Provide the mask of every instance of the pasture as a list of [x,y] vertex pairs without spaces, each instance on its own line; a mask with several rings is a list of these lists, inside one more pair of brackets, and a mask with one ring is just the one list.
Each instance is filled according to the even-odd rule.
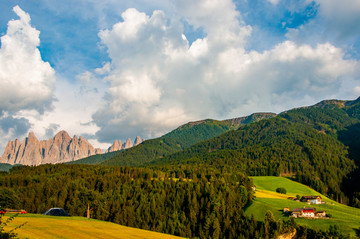
[[[174,236],[140,229],[122,226],[118,224],[93,219],[89,219],[82,217],[63,217],[49,216],[38,214],[27,214],[23,215],[19,215],[5,227],[5,231],[8,231],[24,223],[27,223],[25,225],[15,231],[18,235],[19,238],[32,238],[36,239],[49,238],[60,238],[64,239],[69,238],[75,238],[79,239],[84,238],[134,238],[157,238],[174,239],[179,237]],[[6,220],[7,216],[3,216],[3,221]]]
[[[305,225],[315,229],[328,230],[330,225],[337,225],[343,233],[355,236],[355,230],[360,228],[360,209],[355,208],[340,204],[332,200],[310,188],[302,184],[298,183],[286,178],[269,176],[260,176],[258,177],[251,177],[256,187],[255,195],[256,197],[252,204],[247,207],[244,213],[249,216],[254,215],[257,220],[263,220],[266,212],[268,210],[272,211],[276,219],[290,220],[289,215],[283,213],[283,208],[288,207],[292,210],[292,208],[315,207],[317,211],[325,210],[327,214],[331,214],[331,218],[314,219],[298,218],[294,220],[301,225]],[[290,200],[286,197],[295,197],[296,195],[305,196],[316,195],[320,195],[327,204],[310,205],[306,203]],[[287,189],[287,194],[282,194],[276,193],[276,188],[281,187]]]

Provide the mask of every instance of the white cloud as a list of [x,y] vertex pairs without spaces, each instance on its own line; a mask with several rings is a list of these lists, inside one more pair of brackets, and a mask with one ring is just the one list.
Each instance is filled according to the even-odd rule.
[[360,95],[360,86],[356,86],[354,89],[355,94]]
[[111,68],[111,64],[108,62],[104,64],[103,67],[95,69],[95,72],[99,75],[104,75],[110,72]]
[[[103,104],[93,116],[94,121],[100,129],[97,133],[100,141],[110,141],[116,138],[140,135],[147,138],[161,135],[185,122],[209,117],[220,119],[242,116],[259,111],[272,111],[279,112],[297,106],[312,104],[327,97],[336,98],[344,97],[342,88],[346,85],[352,84],[359,74],[356,70],[359,66],[359,62],[345,59],[345,52],[329,43],[325,43],[312,46],[305,44],[297,44],[292,41],[285,41],[262,53],[244,50],[252,29],[241,20],[241,14],[235,10],[234,4],[230,1],[207,0],[207,1],[175,2],[178,13],[169,18],[161,11],[154,11],[151,16],[130,8],[122,14],[124,21],[115,24],[112,28],[99,33],[102,42],[108,50],[111,61],[108,73],[104,78],[110,85]],[[179,19],[184,19],[195,28],[202,27],[206,36],[196,40],[190,45],[183,33],[183,25]]]
[[86,71],[81,74],[77,76],[77,78],[78,80],[86,82],[90,82],[93,77],[94,77],[92,73],[88,71]]
[[[63,79],[56,82],[56,88],[55,95],[58,100],[54,104],[54,110],[44,112],[44,114],[40,115],[34,110],[23,110],[16,113],[15,117],[20,118],[26,118],[31,125],[31,129],[39,139],[48,139],[53,137],[59,130],[66,130],[71,136],[76,135],[88,136],[85,138],[90,139],[94,136],[95,132],[99,130],[99,127],[94,124],[91,117],[95,110],[100,107],[99,101],[104,93],[101,89],[105,87],[94,79],[87,81],[79,81],[75,83],[71,83]],[[93,146],[99,146],[97,144]]]
[[[2,115],[0,115],[0,149],[4,149],[10,139],[12,142],[16,138],[20,138],[21,141],[23,137],[25,137],[27,133],[31,126],[29,121],[25,118],[19,117],[14,117],[8,114],[8,112],[6,112]],[[0,158],[2,155],[2,151],[0,151]]]
[[281,1],[279,0],[266,0],[269,2],[275,5],[276,5]]
[[299,42],[308,42],[312,43],[325,42],[331,42],[331,43],[344,48],[349,47],[359,42],[360,30],[360,25],[358,24],[360,21],[360,0],[346,0],[342,1],[334,0],[314,0],[316,1],[307,0],[304,2],[313,7],[312,13],[316,12],[315,16],[296,28],[290,28],[287,35],[288,39]]
[[188,22],[196,28],[202,27],[206,33],[208,38],[212,40],[218,47],[241,46],[245,44],[251,32],[252,28],[244,23],[241,19],[241,15],[236,9],[235,4],[230,0],[209,0],[199,1],[186,0],[182,1],[175,1],[174,3],[181,16],[185,18]]
[[9,21],[6,35],[1,37],[0,62],[0,109],[7,111],[16,112],[23,109],[33,109],[41,113],[50,108],[53,100],[53,87],[55,80],[55,73],[49,63],[42,60],[38,47],[40,43],[39,35],[39,31],[34,28],[30,25],[30,16],[22,10],[19,6],[15,6],[13,9],[20,19]]
[[319,14],[324,19],[325,25],[329,31],[336,34],[338,38],[344,38],[357,36],[358,37],[360,33],[360,27],[358,23],[360,22],[360,0],[345,0],[341,1],[333,0],[315,0],[320,5],[320,9]]

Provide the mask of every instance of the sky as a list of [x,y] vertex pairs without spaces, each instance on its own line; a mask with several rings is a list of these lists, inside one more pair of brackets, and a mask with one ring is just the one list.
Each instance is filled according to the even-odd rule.
[[116,138],[125,141],[129,136],[132,140],[137,136],[148,139],[160,136],[187,122],[209,118],[221,120],[249,115],[256,112],[271,112],[278,113],[292,108],[311,105],[325,99],[355,100],[360,94],[360,0],[181,0],[131,0],[126,1],[110,0],[62,0],[0,0],[0,156],[9,140],[24,139],[31,130],[40,139],[51,139],[59,130],[65,130],[71,135],[83,136],[96,147],[106,149]]

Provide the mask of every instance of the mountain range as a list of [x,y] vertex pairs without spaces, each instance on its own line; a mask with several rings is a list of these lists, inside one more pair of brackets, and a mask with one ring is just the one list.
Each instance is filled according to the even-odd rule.
[[[59,131],[52,139],[39,141],[33,132],[30,132],[28,136],[21,142],[17,139],[13,141],[9,141],[5,149],[3,154],[0,158],[0,163],[4,163],[14,165],[14,164],[29,165],[37,165],[51,163],[51,164],[71,162],[88,156],[102,154],[102,150],[99,148],[94,148],[86,139],[81,136],[80,137],[74,136],[72,139],[66,131]],[[113,145],[112,145],[105,151],[108,153],[130,148],[133,147],[132,141],[128,138],[126,142],[122,145],[120,140],[115,140]],[[134,146],[139,144],[143,141],[141,139],[138,135],[134,142]]]
[[239,171],[251,176],[287,176],[311,187],[337,201],[355,206],[360,208],[360,187],[357,183],[360,179],[360,98],[355,100],[324,100],[312,106],[307,106],[286,111],[279,114],[265,113],[254,114],[246,117],[222,121],[206,120],[191,122],[180,127],[159,138],[148,140],[139,146],[111,155],[104,154],[100,160],[96,155],[73,162],[81,164],[96,164],[114,166],[145,166],[165,168],[170,166],[181,167],[185,165],[208,168],[215,167],[225,172],[230,171]]
[[213,138],[231,130],[235,130],[241,126],[265,119],[269,119],[275,117],[276,113],[255,113],[248,116],[219,121],[211,119],[201,120],[187,123],[164,135],[158,138],[147,140],[136,147],[122,151],[116,154],[111,154],[95,155],[72,162],[78,164],[100,164],[118,166],[136,166],[153,161],[183,150],[203,141]]
[[[97,154],[89,148],[85,148],[84,158],[80,159],[80,153],[76,154],[59,149],[80,149],[80,141],[86,145],[84,139],[65,137],[67,144],[59,144],[55,138],[47,143],[41,141],[37,146],[30,146],[31,141],[37,141],[32,133],[21,145],[19,141],[9,142],[1,162],[25,164],[23,160],[13,160],[20,156],[34,157],[35,161],[30,164],[35,165],[46,162],[43,158],[50,159],[50,163],[71,161],[76,164],[97,164],[111,166],[136,166],[165,167],[172,166],[181,167],[185,165],[208,168],[215,167],[224,171],[239,171],[251,176],[283,175],[288,176],[299,182],[303,183],[340,202],[360,207],[360,187],[357,183],[360,179],[360,98],[352,101],[338,100],[326,100],[310,106],[293,109],[278,114],[270,113],[258,113],[243,117],[220,121],[211,119],[189,122],[158,138],[147,140],[135,147],[129,148],[118,140],[103,154]],[[69,155],[65,160],[52,160],[51,155]],[[56,145],[53,147],[46,147],[42,145]],[[136,145],[141,141],[137,140]]]
[[[202,228],[226,228],[232,225],[237,228],[245,228],[246,233],[250,231],[249,225],[260,225],[257,218],[253,217],[243,224],[232,224],[241,218],[247,220],[242,211],[248,202],[256,203],[253,199],[253,176],[283,176],[306,185],[324,195],[341,203],[360,208],[360,127],[360,98],[355,100],[325,100],[314,105],[289,110],[279,114],[267,113],[257,113],[249,116],[220,121],[209,119],[187,123],[158,138],[147,140],[134,147],[118,151],[113,151],[127,146],[117,139],[107,153],[97,154],[67,163],[76,165],[59,164],[34,167],[13,167],[9,174],[5,173],[1,185],[11,186],[17,194],[25,192],[24,208],[34,212],[40,211],[54,202],[70,209],[77,215],[83,215],[82,207],[90,201],[95,209],[96,217],[132,226],[140,218],[142,223],[149,219],[154,219],[157,223],[160,217],[166,222],[175,223],[163,230],[171,234],[182,235],[169,229],[183,225],[183,231],[190,227],[191,231],[200,234],[188,234],[206,238]],[[340,220],[336,215],[329,220],[320,220],[332,226]],[[64,193],[54,193],[50,188],[62,188],[67,187]],[[19,146],[17,151],[32,155],[33,150],[19,150],[27,147]],[[270,218],[271,214],[263,212],[262,206],[260,212],[266,218]],[[176,205],[176,211],[167,215],[168,210],[172,210],[173,206],[167,205]],[[157,224],[140,224],[154,229]],[[243,238],[255,238],[255,235],[244,234]],[[24,141],[35,141],[33,134]],[[320,231],[321,237],[331,238]],[[331,209],[327,207],[326,213],[332,214]],[[19,142],[13,142],[9,145],[19,145]],[[231,235],[235,236],[240,234],[234,231]],[[131,199],[136,206],[129,205]],[[40,197],[43,203],[36,203]],[[160,201],[168,197],[168,202]],[[55,178],[62,172],[61,178]],[[230,238],[226,232],[224,238]],[[39,181],[39,174],[43,175]],[[352,226],[351,230],[358,230]],[[178,192],[187,193],[182,195]]]

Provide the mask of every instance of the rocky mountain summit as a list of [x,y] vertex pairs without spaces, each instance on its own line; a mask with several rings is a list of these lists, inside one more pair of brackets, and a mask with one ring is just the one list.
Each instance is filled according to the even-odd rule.
[[140,138],[142,137],[138,136],[137,136],[134,141],[134,143],[133,144],[130,138],[127,138],[126,142],[124,143],[121,142],[121,140],[115,140],[113,144],[106,150],[106,153],[111,152],[117,151],[125,149],[128,149],[134,146],[136,146],[146,140]]
[[[2,156],[0,158],[0,163],[31,165],[37,165],[50,163],[52,164],[69,162],[97,154],[103,154],[102,150],[99,148],[94,148],[86,139],[81,136],[80,137],[74,136],[72,139],[66,131],[60,131],[55,135],[53,139],[39,141],[33,132],[30,132],[28,136],[21,142],[17,139],[14,141],[9,141]],[[124,145],[120,140],[115,140],[113,144],[106,152],[111,152],[130,148],[139,144],[143,141],[138,135],[133,144],[129,137]]]
[[79,138],[75,135],[72,139],[66,131],[61,131],[52,139],[39,141],[33,132],[30,132],[28,136],[21,142],[17,139],[14,141],[9,141],[1,158],[0,157],[0,162],[11,164],[35,165],[50,163],[63,163],[78,160],[78,159],[96,154],[102,153],[101,149],[96,149],[85,139],[81,135]]

